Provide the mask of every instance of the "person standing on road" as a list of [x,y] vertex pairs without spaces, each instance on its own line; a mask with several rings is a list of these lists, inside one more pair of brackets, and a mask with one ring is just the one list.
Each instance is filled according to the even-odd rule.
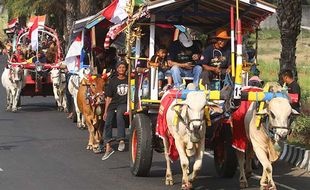
[[300,102],[301,92],[299,84],[294,80],[293,74],[291,70],[285,70],[281,72],[282,81],[287,84],[288,93],[294,94],[298,94],[298,102],[294,103],[291,103],[292,108],[299,112],[300,112]]
[[111,146],[111,142],[115,140],[112,137],[112,123],[114,115],[116,114],[118,137],[119,142],[118,151],[124,151],[125,147],[125,119],[124,114],[127,110],[127,100],[128,84],[128,80],[126,74],[126,64],[123,62],[121,62],[116,65],[117,76],[110,79],[105,91],[106,95],[105,110],[103,120],[105,120],[104,133],[104,139],[106,147],[104,156],[102,157],[102,161],[107,159],[115,152]]

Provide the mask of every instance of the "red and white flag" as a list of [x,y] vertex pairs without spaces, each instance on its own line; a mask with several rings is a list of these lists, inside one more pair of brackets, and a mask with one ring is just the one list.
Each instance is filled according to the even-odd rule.
[[82,33],[80,32],[81,33],[77,36],[76,36],[74,40],[71,44],[67,53],[66,58],[66,59],[70,57],[80,56],[83,45],[82,44]]
[[122,32],[127,26],[127,22],[123,22],[125,23],[115,25],[110,28],[106,36],[104,43],[104,47],[105,49],[109,49],[111,41],[112,40],[114,40],[120,32]]
[[18,22],[18,18],[15,18],[11,20],[8,24],[8,28],[12,28],[15,27]]
[[69,72],[73,73],[79,69],[79,56],[81,55],[82,47],[83,47],[82,40],[82,33],[80,33],[75,39],[71,45],[70,46],[65,59],[65,63]]
[[128,0],[114,0],[112,3],[103,10],[102,14],[106,19],[115,24],[119,24],[120,23],[125,19],[129,16],[128,15],[126,11],[126,7],[128,2]]
[[31,39],[31,42],[32,50],[38,51],[38,44],[39,46],[38,37],[38,32],[39,28],[38,21],[38,17],[36,17],[34,21],[32,26],[30,27],[29,32],[29,39]]

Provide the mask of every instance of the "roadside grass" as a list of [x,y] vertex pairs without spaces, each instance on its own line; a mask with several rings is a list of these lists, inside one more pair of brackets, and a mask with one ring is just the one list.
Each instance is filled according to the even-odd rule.
[[[303,30],[302,31],[298,38],[296,50],[296,60],[298,75],[298,82],[301,88],[301,98],[302,112],[301,116],[297,117],[294,125],[292,134],[289,136],[288,141],[289,143],[304,147],[310,149],[310,141],[309,137],[310,133],[310,71],[310,32]],[[280,34],[278,30],[263,30],[259,32],[258,53],[258,60],[259,68],[261,72],[261,77],[265,82],[272,81],[278,81],[279,65],[279,60],[281,51]]]
[[[263,30],[259,32],[258,51],[258,58],[259,68],[261,72],[261,78],[266,81],[278,81],[279,66],[279,62],[281,50],[280,35],[279,30]],[[302,100],[307,102],[307,99],[309,99],[310,91],[310,53],[309,55],[310,49],[310,32],[302,30],[303,32],[299,35],[297,43],[296,54],[296,61],[298,73],[298,83],[300,84],[302,91]]]

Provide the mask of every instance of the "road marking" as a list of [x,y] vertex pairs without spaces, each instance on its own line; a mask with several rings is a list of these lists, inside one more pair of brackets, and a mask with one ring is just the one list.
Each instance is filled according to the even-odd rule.
[[[296,189],[283,184],[276,182],[275,183],[276,185],[287,189],[290,190],[298,190]],[[214,159],[214,153],[211,151],[204,151],[204,155],[206,155],[211,158]],[[261,178],[261,176],[254,174],[253,175],[251,178],[253,179],[260,180]]]
[[0,170],[0,172],[3,172],[4,171],[1,167]]

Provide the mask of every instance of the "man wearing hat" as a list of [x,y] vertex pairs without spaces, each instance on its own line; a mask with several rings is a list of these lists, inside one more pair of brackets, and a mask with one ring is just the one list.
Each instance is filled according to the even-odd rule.
[[185,77],[194,77],[193,82],[198,88],[198,84],[202,70],[202,69],[201,65],[195,64],[199,59],[198,53],[198,49],[194,47],[194,45],[190,35],[187,33],[181,33],[178,40],[173,43],[170,47],[168,51],[168,55],[167,60],[168,60],[168,64],[171,68],[171,73],[173,78],[174,84],[174,86],[178,88],[181,86],[182,82],[182,76]]
[[226,73],[226,72],[230,72],[231,63],[230,58],[230,49],[231,48],[227,47],[227,42],[230,38],[228,35],[226,30],[222,29],[218,29],[215,34],[213,38],[213,43],[208,46],[203,52],[199,62],[202,66],[204,70],[202,73],[202,81],[204,85],[207,85],[208,89],[210,89],[211,81],[215,78],[224,79],[225,76],[222,75]]
[[114,152],[113,147],[112,149],[111,143],[115,140],[112,136],[112,122],[115,115],[116,115],[117,131],[118,139],[119,143],[118,150],[122,152],[125,148],[125,121],[124,114],[127,110],[127,102],[128,82],[127,75],[126,77],[127,66],[125,62],[119,62],[116,66],[117,76],[110,78],[105,90],[106,100],[105,105],[105,109],[103,119],[105,121],[104,132],[104,139],[106,147],[104,157],[103,155],[102,160],[108,159]]

